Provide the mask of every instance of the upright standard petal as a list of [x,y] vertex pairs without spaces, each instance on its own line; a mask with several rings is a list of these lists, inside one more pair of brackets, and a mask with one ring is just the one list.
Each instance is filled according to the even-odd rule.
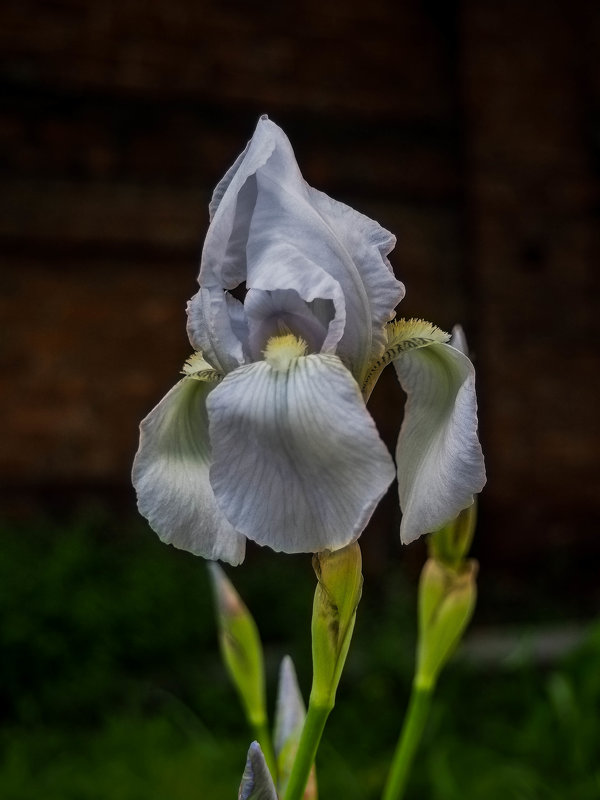
[[253,136],[244,150],[215,189],[209,208],[211,219],[203,250],[199,278],[200,284],[209,288],[233,289],[245,280],[247,271],[246,258],[246,246],[257,197],[256,174],[269,160],[276,146],[276,140],[272,133],[273,124],[265,117],[261,117]]
[[[327,326],[334,313],[331,301],[316,301],[310,304],[301,299],[297,292],[291,289],[270,291],[250,289],[247,294],[244,305],[247,320],[249,349],[252,360],[260,360],[268,340],[285,332],[289,331],[306,342],[310,352],[320,352],[327,334]],[[326,315],[321,312],[330,311]]]
[[245,538],[237,533],[218,508],[209,481],[210,454],[206,400],[214,384],[187,377],[177,383],[141,423],[139,448],[134,461],[132,479],[137,492],[138,507],[162,541],[209,559],[221,559],[235,566],[243,561],[245,550]]
[[358,379],[366,363],[384,348],[383,326],[392,317],[395,306],[403,296],[404,288],[394,277],[386,257],[394,245],[394,237],[375,222],[309,187],[302,177],[289,141],[281,129],[266,118],[261,118],[252,140],[216,190],[213,205],[213,218],[206,237],[199,279],[203,287],[230,289],[245,281],[248,288],[266,291],[294,290],[306,304],[319,300],[333,303],[334,310],[322,347],[322,352],[338,352]]
[[[378,223],[343,203],[334,200],[324,193],[309,187],[310,197],[317,211],[334,232],[339,242],[351,257],[368,300],[372,338],[367,360],[375,359],[383,352],[386,342],[384,327],[394,316],[394,309],[404,296],[406,287],[394,276],[388,257],[396,242],[396,237]],[[336,351],[343,358],[355,352],[358,346],[357,342],[364,336],[363,328],[364,320],[350,308],[347,300],[347,321],[343,337]],[[353,292],[356,275],[335,274],[347,295]]]
[[282,347],[281,352],[267,352],[267,360],[245,366],[229,374],[211,393],[207,402],[213,457],[210,478],[219,506],[235,528],[252,540],[276,550],[291,553],[339,549],[358,537],[394,476],[393,462],[368,413],[356,382],[336,356],[318,355],[290,357]]
[[401,538],[404,543],[409,543],[426,533],[435,531],[473,502],[473,495],[482,489],[486,481],[483,457],[477,434],[477,409],[474,368],[467,356],[445,343],[436,342],[403,351],[393,363],[407,398],[404,419],[400,432],[396,454],[400,503],[402,511]]

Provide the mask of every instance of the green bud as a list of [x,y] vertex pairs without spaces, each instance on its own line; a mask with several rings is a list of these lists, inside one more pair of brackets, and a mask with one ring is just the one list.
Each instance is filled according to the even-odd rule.
[[209,564],[216,606],[220,648],[225,665],[238,692],[248,721],[256,729],[266,724],[265,682],[262,647],[257,627],[248,609],[222,569],[214,562]]
[[337,551],[324,551],[313,556],[313,565],[318,581],[314,599],[312,625],[313,669],[313,683],[310,702],[323,707],[333,707],[337,688],[347,655],[356,619],[356,612],[362,591],[362,563],[360,546],[355,542]]
[[442,669],[456,648],[472,616],[476,601],[476,577],[478,565],[475,560],[465,561],[459,570],[454,570],[431,558],[424,565],[421,575],[419,587],[419,631],[415,685],[420,688],[429,690],[433,688]]
[[449,567],[457,569],[469,551],[472,542],[476,524],[477,512],[476,499],[471,505],[461,511],[457,517],[449,522],[440,529],[427,537],[429,556]]

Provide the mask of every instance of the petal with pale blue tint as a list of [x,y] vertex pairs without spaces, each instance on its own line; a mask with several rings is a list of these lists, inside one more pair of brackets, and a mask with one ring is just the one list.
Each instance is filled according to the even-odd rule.
[[[309,187],[310,200],[320,215],[334,232],[341,246],[351,257],[368,300],[372,339],[368,359],[376,358],[383,352],[386,342],[384,327],[394,316],[394,310],[405,294],[404,285],[396,279],[387,257],[396,244],[396,237],[375,221],[346,205],[334,200],[324,193]],[[342,358],[351,357],[358,347],[358,341],[364,337],[364,319],[360,307],[354,308],[352,302],[356,289],[357,273],[340,271],[335,274],[343,289],[346,297],[347,319],[344,335],[336,351]]]
[[231,289],[245,280],[248,288],[266,291],[294,290],[306,304],[318,300],[332,302],[334,310],[321,352],[339,352],[357,378],[369,360],[384,347],[383,325],[392,317],[394,308],[403,295],[403,285],[393,277],[387,258],[395,239],[375,222],[309,187],[301,176],[290,144],[283,131],[268,119],[262,118],[250,143],[217,189],[213,218],[206,237],[199,279],[211,292],[217,287]]
[[263,754],[259,744],[256,741],[251,744],[247,755],[247,759],[241,783],[238,794],[238,800],[278,800],[277,793]]
[[271,122],[263,116],[259,122],[254,135],[215,189],[209,206],[210,222],[203,249],[199,279],[200,284],[209,287],[217,286],[226,289],[233,289],[246,279],[246,256],[245,249],[256,198],[256,173],[270,158],[276,145],[276,140],[270,133]]
[[359,536],[395,474],[392,460],[367,410],[356,382],[337,357],[323,354],[292,358],[288,368],[276,368],[267,361],[247,365],[229,374],[211,393],[207,402],[213,457],[210,479],[219,506],[236,529],[258,543],[289,553],[339,549]]
[[[269,291],[250,289],[247,294],[244,305],[249,331],[249,350],[253,360],[260,360],[268,340],[283,333],[292,331],[306,342],[310,352],[320,352],[327,334],[327,326],[334,313],[332,305],[329,301],[307,303],[292,289]],[[329,317],[324,321],[320,312],[325,310],[321,307],[329,303]]]
[[437,342],[424,346],[406,350],[393,363],[407,397],[404,418],[399,437],[396,454],[400,502],[402,511],[401,540],[408,544],[423,534],[436,530],[473,502],[473,495],[481,491],[486,481],[483,457],[477,434],[477,406],[474,368],[467,356],[447,344]]
[[215,368],[224,373],[236,368],[245,361],[245,345],[247,349],[248,332],[245,314],[242,303],[228,293],[219,289],[211,291],[201,287],[187,304],[187,333],[194,350],[202,351],[203,355]]
[[245,550],[245,538],[237,533],[218,508],[209,481],[210,452],[206,400],[214,384],[187,377],[177,383],[140,424],[140,445],[135,458],[132,479],[137,492],[139,510],[147,519],[162,541],[209,559],[220,559],[235,565],[243,561]]

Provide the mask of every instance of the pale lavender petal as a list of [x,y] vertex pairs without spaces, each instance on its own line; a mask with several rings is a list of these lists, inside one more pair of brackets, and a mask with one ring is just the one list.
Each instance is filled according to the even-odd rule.
[[213,385],[191,378],[183,378],[169,392],[141,423],[139,448],[134,461],[132,479],[137,492],[139,510],[163,541],[208,559],[220,559],[234,565],[243,562],[245,550],[245,538],[237,533],[218,508],[209,481],[210,454],[206,400]]
[[268,340],[287,331],[292,331],[306,342],[310,352],[320,352],[327,334],[327,326],[334,313],[332,305],[329,301],[330,313],[326,325],[322,321],[322,308],[314,303],[308,303],[301,299],[297,292],[291,289],[270,291],[249,289],[244,305],[249,330],[249,350],[253,360],[260,360]]
[[211,393],[207,401],[213,456],[210,478],[219,506],[237,530],[257,542],[285,552],[314,552],[342,547],[359,537],[374,509],[394,477],[393,463],[364,404],[358,385],[337,357],[328,355],[310,355],[296,358],[287,370],[274,369],[266,360],[245,366],[229,374]]
[[[367,359],[371,360],[381,355],[386,345],[385,325],[394,317],[396,305],[404,298],[405,286],[395,278],[388,257],[396,242],[395,236],[375,221],[344,204],[315,189],[309,188],[310,198],[319,213],[334,232],[339,242],[355,264],[359,278],[368,299],[370,326],[372,333],[371,347]],[[363,328],[366,319],[360,307],[350,307],[347,300],[356,293],[356,273],[339,271],[334,274],[342,286],[346,297],[347,319],[344,335],[336,351],[343,358],[350,356],[358,349],[358,341],[364,336]]]
[[223,373],[230,371],[245,362],[244,346],[248,338],[247,325],[242,303],[228,293],[218,290],[211,291],[201,287],[187,304],[187,333],[192,346],[203,354],[204,358],[216,369]]
[[217,189],[212,221],[206,239],[199,280],[210,291],[233,288],[245,280],[247,287],[264,291],[293,290],[306,302],[329,301],[334,309],[321,352],[339,352],[356,377],[360,377],[370,359],[382,352],[385,340],[383,329],[404,292],[402,284],[393,277],[387,258],[395,239],[377,223],[309,187],[302,178],[290,144],[283,131],[268,119],[262,118],[249,145]]
[[448,344],[436,343],[405,351],[394,362],[398,377],[407,397],[404,419],[399,436],[396,454],[400,502],[402,511],[401,540],[408,544],[423,534],[437,530],[473,502],[473,495],[482,490],[486,479],[482,452],[477,433],[477,403],[475,391],[475,371],[468,357]]

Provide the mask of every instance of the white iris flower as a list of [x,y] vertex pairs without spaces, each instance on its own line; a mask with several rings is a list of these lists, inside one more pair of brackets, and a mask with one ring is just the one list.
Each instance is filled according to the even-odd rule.
[[263,116],[249,144],[214,190],[199,276],[200,289],[188,304],[188,334],[195,352],[183,368],[184,376],[141,423],[140,445],[132,470],[139,508],[163,541],[207,558],[238,564],[244,559],[246,538],[288,553],[336,550],[358,538],[397,471],[364,404],[383,367],[392,361],[408,397],[396,455],[404,543],[436,529],[467,507],[486,482],[478,435],[473,365],[462,351],[446,344],[450,337],[430,324],[418,320],[391,322],[405,291],[386,260],[396,241],[381,225],[305,184],[290,144],[282,130]]

